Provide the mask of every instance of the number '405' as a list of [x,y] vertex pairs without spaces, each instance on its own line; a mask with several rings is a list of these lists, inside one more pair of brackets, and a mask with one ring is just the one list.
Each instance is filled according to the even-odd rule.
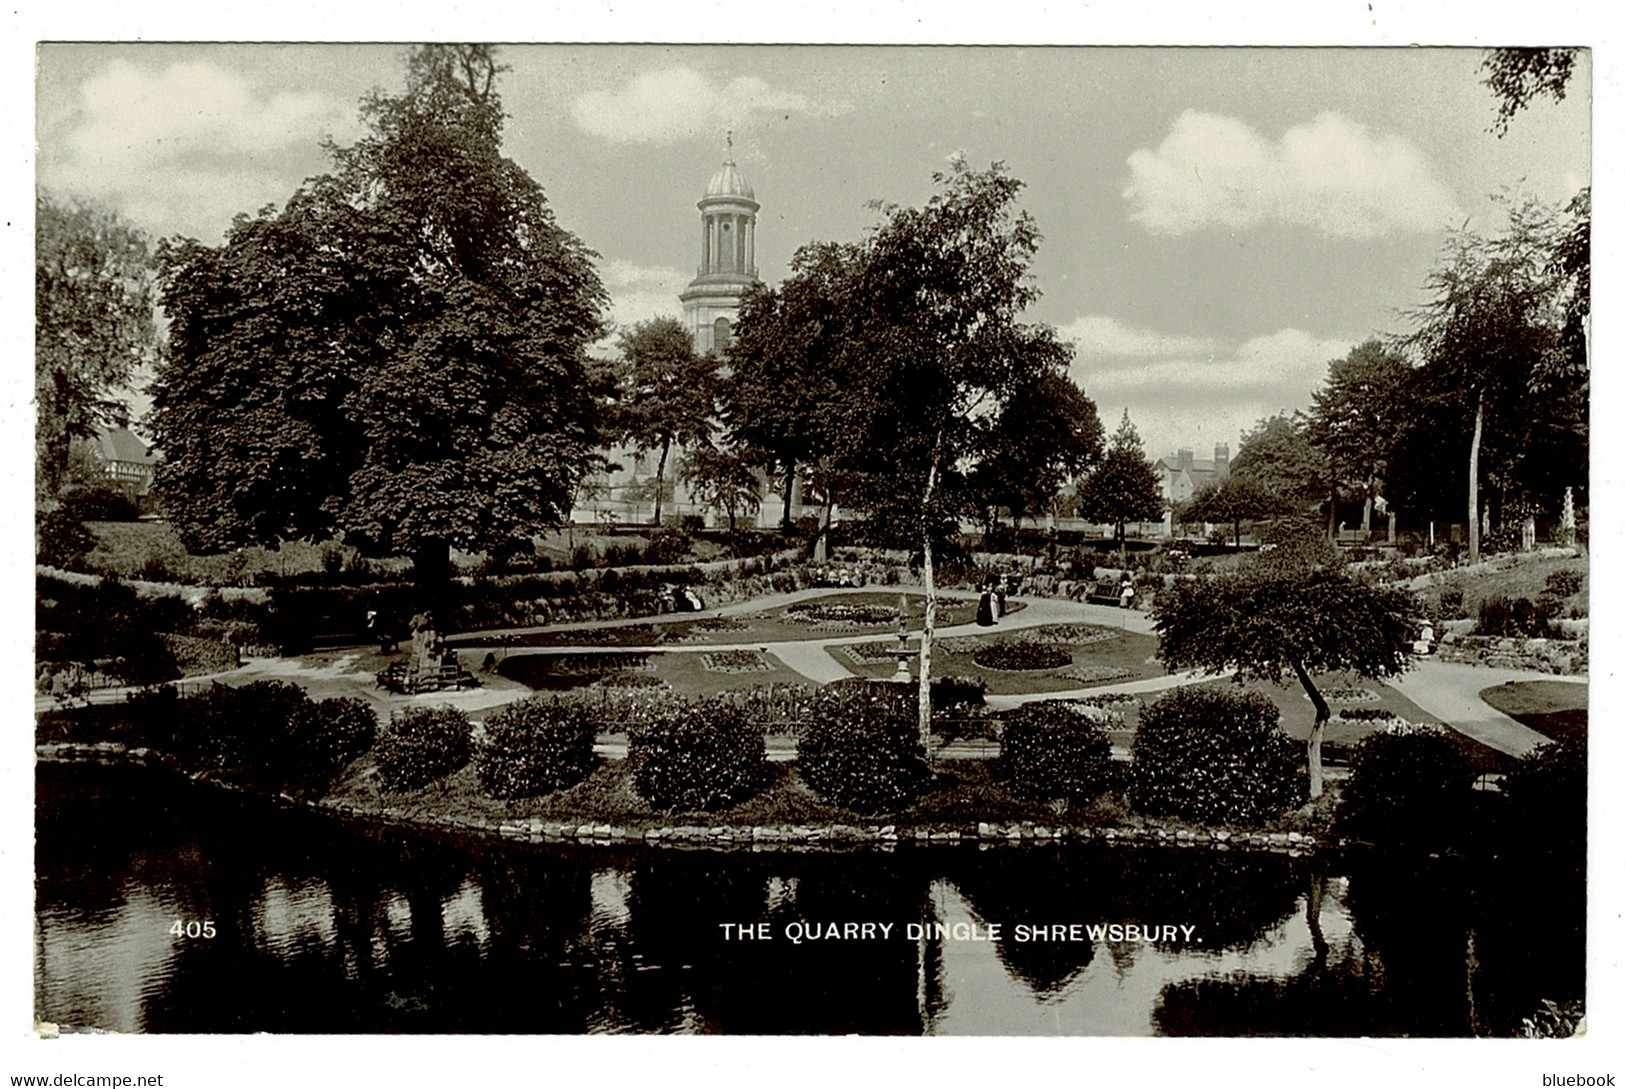
[[216,936],[216,928],[212,920],[188,921],[176,920],[171,926],[168,931],[171,936],[179,938],[212,938]]

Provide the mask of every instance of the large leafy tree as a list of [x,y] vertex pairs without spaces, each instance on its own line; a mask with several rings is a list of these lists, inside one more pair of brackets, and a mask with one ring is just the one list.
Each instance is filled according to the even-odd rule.
[[[1237,678],[1281,682],[1294,675],[1314,706],[1315,718],[1307,743],[1311,798],[1323,793],[1321,745],[1331,709],[1312,677],[1329,672],[1349,671],[1374,679],[1395,675],[1407,668],[1415,605],[1408,592],[1375,586],[1352,577],[1330,564],[1284,561],[1272,551],[1230,574],[1178,581],[1155,595],[1152,619],[1160,637],[1160,658],[1170,669],[1193,668],[1216,672],[1234,670]],[[1293,558],[1314,555],[1312,549],[1285,549]]]
[[[1300,411],[1290,415],[1279,414],[1260,420],[1254,428],[1243,434],[1237,455],[1231,464],[1231,476],[1248,478],[1285,501],[1301,506],[1327,499],[1335,506],[1335,488],[1333,475],[1324,454],[1309,441],[1309,418]],[[1336,520],[1333,513],[1328,522]]]
[[146,236],[114,213],[93,204],[56,197],[42,190],[36,194],[36,333],[36,446],[39,483],[44,495],[54,495],[62,485],[73,440],[92,437],[98,426],[122,426],[128,409],[121,396],[139,368],[151,362],[156,355],[154,278],[151,252]]
[[1346,357],[1330,362],[1325,384],[1313,394],[1313,406],[1307,430],[1308,440],[1323,453],[1334,474],[1357,482],[1365,497],[1362,528],[1369,531],[1380,478],[1385,471],[1404,411],[1411,368],[1405,357],[1372,338],[1353,348]]
[[860,318],[862,301],[853,297],[864,255],[860,247],[848,244],[814,243],[801,247],[791,259],[790,274],[777,288],[757,287],[744,297],[726,356],[732,375],[724,384],[723,407],[732,445],[785,481],[783,531],[790,532],[792,491],[803,467],[821,466],[826,506],[835,503],[839,475],[833,465],[864,438],[853,404],[863,390],[860,357],[850,351],[852,324]]
[[1529,199],[1509,204],[1507,228],[1495,236],[1467,230],[1453,232],[1426,286],[1432,297],[1412,314],[1417,329],[1403,341],[1422,359],[1413,393],[1419,412],[1406,446],[1413,451],[1422,444],[1464,455],[1470,561],[1478,561],[1483,510],[1480,495],[1485,475],[1507,501],[1553,502],[1548,490],[1570,483],[1582,485],[1588,450],[1587,369],[1582,346],[1567,335],[1574,296],[1581,286],[1561,257],[1569,237],[1560,213]]
[[1235,544],[1240,549],[1241,521],[1260,519],[1288,513],[1292,510],[1292,502],[1250,475],[1232,473],[1224,479],[1204,484],[1180,510],[1180,520],[1233,525]]
[[163,247],[163,299],[172,327],[154,390],[153,428],[165,455],[158,482],[187,546],[203,550],[340,534],[372,551],[410,554],[425,588],[441,585],[448,571],[448,548],[500,549],[562,521],[598,441],[593,385],[584,365],[584,347],[602,334],[605,296],[585,245],[558,225],[538,183],[500,151],[503,111],[493,85],[501,69],[489,47],[434,45],[412,51],[404,94],[372,93],[361,104],[368,134],[349,148],[330,147],[335,170],[307,182],[282,209],[237,218],[221,247],[181,239]]
[[[1022,185],[999,164],[977,171],[958,159],[949,172],[935,175],[936,193],[922,206],[874,205],[880,221],[860,244],[807,246],[793,265],[797,297],[782,287],[777,297],[779,328],[797,339],[793,350],[777,354],[798,387],[818,388],[817,361],[825,361],[837,390],[806,431],[780,430],[807,439],[795,456],[822,456],[864,514],[859,530],[874,541],[919,551],[927,597],[920,657],[920,733],[922,746],[929,743],[931,654],[937,611],[935,556],[960,519],[976,512],[967,476],[995,450],[993,424],[1018,394],[1067,366],[1071,350],[1049,328],[1022,323],[1021,314],[1039,295],[1027,272],[1040,240],[1036,224],[1016,203]],[[751,335],[742,312],[741,338]],[[729,354],[741,369],[739,352]]]
[[1565,97],[1579,51],[1574,48],[1502,48],[1490,50],[1481,62],[1482,81],[1499,100],[1497,117],[1490,130],[1500,137],[1506,133],[1514,117],[1538,98],[1548,96],[1559,102]]
[[659,451],[654,487],[653,523],[661,522],[661,493],[666,483],[666,468],[672,445],[687,446],[709,440],[716,403],[716,359],[699,355],[693,350],[692,335],[677,318],[665,317],[638,323],[619,337],[624,369],[623,389],[619,402],[617,430],[641,453]]
[[1077,491],[1076,502],[1083,517],[1092,521],[1113,524],[1120,547],[1126,548],[1125,526],[1127,522],[1156,519],[1162,515],[1164,503],[1154,463],[1145,455],[1142,441],[1126,410],[1102,460]]
[[1022,518],[1049,509],[1065,485],[1090,469],[1101,460],[1104,434],[1094,402],[1066,374],[1046,373],[1030,386],[1014,393],[993,426],[988,455],[971,475],[970,486],[989,513],[988,523],[999,507],[1008,508],[1018,530]]
[[741,514],[754,515],[761,507],[761,485],[753,464],[740,451],[703,442],[686,452],[679,473],[692,494],[710,510],[725,513],[728,520],[730,547],[735,544],[737,517]]

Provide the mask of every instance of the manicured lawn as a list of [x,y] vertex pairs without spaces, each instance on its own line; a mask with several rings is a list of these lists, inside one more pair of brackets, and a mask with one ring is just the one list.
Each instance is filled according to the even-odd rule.
[[[1021,631],[946,640],[933,646],[932,671],[934,676],[969,677],[983,681],[989,694],[1015,694],[1033,692],[1054,692],[1121,683],[1125,681],[1164,675],[1164,669],[1152,659],[1158,645],[1155,637],[1128,631],[1098,628],[1112,637],[1101,641],[1062,644],[1072,655],[1072,664],[1056,669],[1007,671],[988,669],[974,662],[977,647],[1004,640],[1019,641],[1024,637]],[[873,679],[889,678],[896,665],[892,660],[865,663],[839,648],[831,648],[838,660],[854,672]],[[917,651],[918,639],[910,642]]]
[[1533,681],[1485,688],[1479,695],[1489,705],[1545,736],[1583,746],[1588,742],[1588,684],[1547,681]]

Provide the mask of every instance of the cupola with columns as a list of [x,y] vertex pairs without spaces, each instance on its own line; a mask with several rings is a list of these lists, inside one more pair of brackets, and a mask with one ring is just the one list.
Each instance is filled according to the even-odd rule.
[[753,189],[732,158],[732,133],[728,133],[726,159],[712,177],[697,205],[701,214],[700,261],[697,274],[680,296],[687,326],[693,334],[695,350],[703,353],[726,346],[743,294],[758,281],[755,257],[755,229],[758,206]]

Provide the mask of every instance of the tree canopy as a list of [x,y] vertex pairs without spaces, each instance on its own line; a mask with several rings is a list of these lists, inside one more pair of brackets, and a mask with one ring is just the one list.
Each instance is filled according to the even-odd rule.
[[1417,459],[1433,460],[1441,450],[1454,450],[1467,472],[1454,478],[1464,485],[1470,555],[1477,560],[1482,512],[1478,491],[1485,482],[1499,492],[1502,504],[1527,502],[1553,509],[1566,486],[1584,487],[1589,452],[1588,417],[1589,379],[1582,344],[1566,335],[1580,282],[1562,257],[1574,227],[1556,211],[1527,198],[1507,205],[1507,228],[1495,236],[1467,230],[1454,232],[1426,285],[1431,298],[1411,314],[1417,328],[1402,342],[1422,361],[1408,392],[1413,409],[1409,427],[1401,437],[1405,473],[1401,486],[1419,505],[1428,506],[1428,482],[1418,479]]
[[1075,501],[1083,517],[1092,521],[1114,524],[1118,541],[1124,541],[1125,522],[1161,518],[1164,506],[1160,483],[1154,464],[1144,453],[1143,444],[1125,409],[1120,423],[1103,458],[1078,489]]
[[675,317],[664,317],[638,323],[619,337],[624,370],[615,430],[639,452],[660,451],[655,480],[654,523],[661,521],[661,496],[670,449],[708,441],[716,406],[716,359],[697,355],[690,331]]
[[1363,528],[1370,529],[1370,515],[1379,480],[1384,475],[1405,409],[1411,368],[1406,358],[1373,338],[1353,348],[1346,357],[1330,362],[1324,385],[1313,394],[1313,406],[1307,429],[1307,438],[1324,456],[1333,476],[1352,483],[1362,492],[1366,502]]
[[1094,402],[1066,374],[1043,373],[1035,383],[1014,393],[993,424],[987,457],[972,472],[969,483],[980,504],[991,509],[1006,507],[1018,523],[1022,518],[1049,508],[1065,485],[1097,464],[1101,460],[1104,434]]
[[58,198],[43,190],[36,193],[35,247],[36,371],[35,380],[37,470],[42,491],[53,495],[62,484],[73,440],[92,437],[98,426],[123,426],[128,409],[119,394],[126,390],[136,371],[156,356],[154,272],[147,237],[116,214],[94,204]]
[[562,520],[600,437],[583,348],[602,334],[606,298],[586,246],[558,225],[538,183],[500,151],[503,112],[493,85],[501,69],[489,47],[432,45],[411,52],[405,93],[368,95],[360,110],[369,132],[349,148],[330,147],[335,172],[310,179],[281,209],[237,218],[220,247],[176,239],[162,251],[163,301],[172,322],[154,390],[153,428],[165,455],[157,484],[188,547],[201,551],[339,533],[370,551],[411,554],[426,584],[444,574],[447,549],[504,548]]
[[1232,473],[1225,479],[1204,484],[1180,510],[1180,520],[1234,525],[1236,547],[1240,548],[1240,528],[1242,520],[1254,520],[1289,513],[1294,504],[1250,475]]
[[1314,706],[1316,718],[1307,744],[1312,798],[1323,792],[1320,745],[1331,710],[1312,678],[1318,674],[1348,670],[1376,680],[1405,670],[1414,633],[1414,602],[1407,592],[1368,584],[1332,568],[1308,563],[1286,564],[1267,560],[1268,552],[1256,563],[1246,563],[1237,573],[1176,581],[1155,595],[1152,620],[1160,637],[1160,658],[1170,669],[1193,668],[1216,672],[1234,670],[1237,677],[1281,683],[1289,674],[1297,678]]

